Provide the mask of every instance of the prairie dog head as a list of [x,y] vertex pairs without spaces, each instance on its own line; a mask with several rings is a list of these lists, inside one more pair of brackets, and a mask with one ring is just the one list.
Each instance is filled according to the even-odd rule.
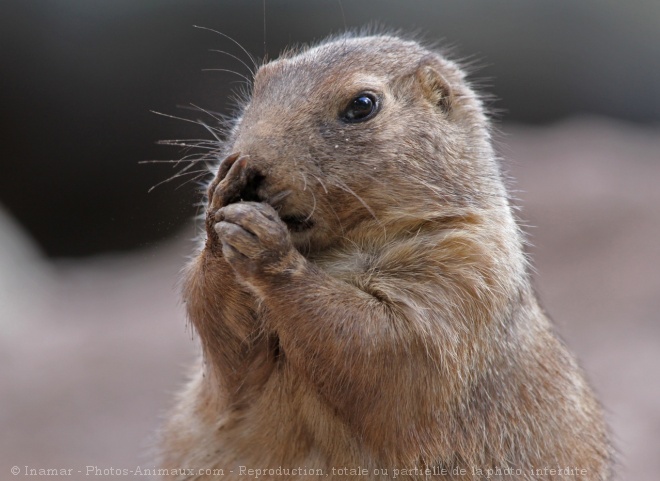
[[256,72],[252,96],[232,130],[227,143],[227,152],[236,152],[248,157],[253,173],[241,199],[271,203],[288,226],[296,246],[308,252],[321,250],[342,238],[354,240],[356,231],[363,237],[365,231],[395,232],[411,228],[419,223],[464,215],[471,209],[503,205],[506,197],[492,151],[488,123],[480,101],[465,82],[464,74],[456,64],[414,42],[387,36],[344,37],[267,63]]

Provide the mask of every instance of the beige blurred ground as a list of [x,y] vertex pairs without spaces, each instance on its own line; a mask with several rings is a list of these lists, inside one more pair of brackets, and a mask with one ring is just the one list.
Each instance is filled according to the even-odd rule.
[[[10,475],[10,467],[73,468],[73,479],[86,479],[86,467],[130,469],[152,466],[145,454],[150,440],[195,354],[195,345],[185,323],[175,286],[177,274],[190,250],[193,227],[168,244],[152,250],[129,255],[55,264],[44,263],[6,216],[0,215],[0,479],[24,479]],[[660,472],[660,274],[660,128],[645,128],[593,119],[567,122],[548,128],[506,127],[499,146],[512,176],[529,234],[539,294],[562,334],[577,354],[606,407],[622,460],[620,480],[656,481]]]

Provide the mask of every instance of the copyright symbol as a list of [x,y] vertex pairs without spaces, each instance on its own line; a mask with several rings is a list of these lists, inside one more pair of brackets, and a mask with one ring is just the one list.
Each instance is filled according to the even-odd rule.
[[11,468],[11,473],[14,475],[18,475],[20,472],[20,468],[17,466],[15,466]]

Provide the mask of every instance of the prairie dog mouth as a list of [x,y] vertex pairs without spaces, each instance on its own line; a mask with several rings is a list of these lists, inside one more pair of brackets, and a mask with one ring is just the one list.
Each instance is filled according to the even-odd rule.
[[278,213],[281,219],[287,226],[288,230],[292,233],[299,233],[310,229],[314,226],[314,222],[309,215],[303,214],[282,214],[281,211],[284,207],[284,202],[286,198],[290,196],[292,192],[289,190],[284,190],[273,194],[269,194],[264,187],[266,177],[263,174],[255,173],[249,177],[247,182],[236,198],[232,202],[262,202],[271,205]]
[[259,191],[265,179],[265,176],[256,172],[248,177],[247,181],[236,197],[231,203],[243,201],[248,202],[264,202],[263,196],[259,195],[258,191]]
[[314,226],[314,222],[308,216],[304,215],[285,215],[281,217],[282,221],[286,224],[289,231],[293,233],[297,233],[305,231],[310,229]]

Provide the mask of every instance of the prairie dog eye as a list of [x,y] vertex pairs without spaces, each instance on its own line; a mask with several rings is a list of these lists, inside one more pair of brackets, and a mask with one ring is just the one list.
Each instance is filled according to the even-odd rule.
[[348,105],[344,110],[341,116],[343,121],[353,123],[365,121],[375,116],[378,111],[380,106],[380,102],[377,96],[368,92],[364,92],[359,94],[350,101]]

